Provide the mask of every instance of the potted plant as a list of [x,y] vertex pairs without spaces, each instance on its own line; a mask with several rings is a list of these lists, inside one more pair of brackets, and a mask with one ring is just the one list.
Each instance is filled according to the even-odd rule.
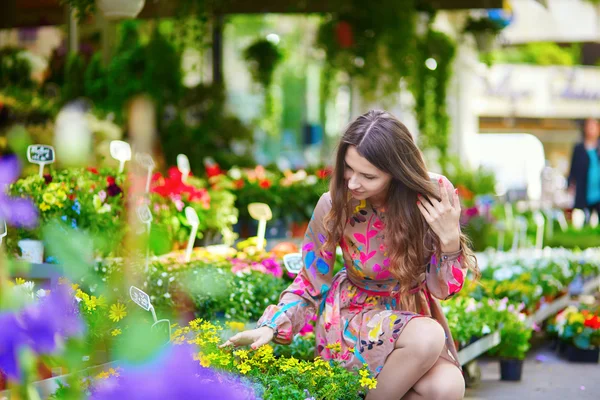
[[504,311],[501,316],[501,343],[489,352],[491,354],[500,357],[501,380],[508,381],[520,381],[522,376],[523,368],[523,362],[530,347],[530,339],[532,335],[532,328],[526,325],[524,314],[516,313],[508,311]]
[[479,52],[488,52],[492,50],[497,36],[502,30],[503,26],[498,21],[488,18],[489,17],[476,18],[469,16],[463,28],[463,33],[470,33],[474,36]]
[[592,310],[580,305],[580,309],[574,306],[570,306],[557,316],[555,328],[562,343],[565,344],[565,354],[568,360],[574,362],[598,363],[600,356],[600,316],[599,310]]

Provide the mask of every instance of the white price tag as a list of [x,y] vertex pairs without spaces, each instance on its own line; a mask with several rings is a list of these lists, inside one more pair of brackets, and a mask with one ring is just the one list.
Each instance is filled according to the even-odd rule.
[[152,307],[149,296],[143,291],[135,286],[130,286],[130,296],[133,302],[148,312]]
[[292,253],[286,254],[283,258],[284,264],[288,272],[295,274],[299,273],[303,267],[303,261],[301,253]]
[[3,238],[7,236],[7,226],[5,221],[1,221],[0,224],[0,245],[2,244]]
[[119,172],[122,173],[124,169],[125,162],[131,160],[131,146],[126,142],[118,140],[113,140],[110,144],[110,152],[111,156],[120,162],[120,167]]
[[188,157],[184,154],[179,154],[177,157],[177,164],[178,168],[182,175],[182,181],[185,183],[189,174],[191,171],[190,163]]
[[48,164],[55,162],[55,154],[53,146],[43,145],[29,145],[27,151],[27,157],[30,163],[34,163],[41,164],[39,163]]
[[27,149],[27,155],[28,161],[32,163],[39,164],[39,176],[42,177],[43,175],[44,165],[54,163],[55,159],[55,152],[53,146],[43,145],[29,145]]
[[153,219],[151,212],[148,206],[146,205],[142,205],[137,207],[136,212],[138,217],[142,223],[147,224],[151,223]]

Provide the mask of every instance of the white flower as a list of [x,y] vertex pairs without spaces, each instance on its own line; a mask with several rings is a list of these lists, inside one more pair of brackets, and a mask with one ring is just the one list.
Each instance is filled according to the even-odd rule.
[[240,169],[238,168],[233,168],[228,171],[228,173],[229,177],[235,180],[241,179],[242,177],[242,173]]
[[36,295],[38,299],[42,298],[46,296],[46,291],[42,289],[39,289],[36,293]]
[[171,298],[170,292],[169,294],[168,292],[164,294],[164,297],[168,299]]
[[159,286],[162,286],[163,282],[162,279],[160,279],[157,281],[157,285]]
[[483,326],[482,330],[482,334],[485,335],[491,333],[491,329],[490,328],[487,324]]

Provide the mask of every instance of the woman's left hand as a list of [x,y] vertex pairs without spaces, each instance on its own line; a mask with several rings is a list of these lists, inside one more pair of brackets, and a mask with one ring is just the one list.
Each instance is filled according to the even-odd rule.
[[[427,222],[439,238],[443,247],[447,247],[449,251],[458,250],[460,247],[460,220],[461,210],[458,192],[456,189],[453,194],[449,194],[443,182],[443,178],[439,178],[439,184],[441,195],[441,202],[434,198],[432,199],[418,194],[417,206]],[[452,195],[452,201],[449,199]]]

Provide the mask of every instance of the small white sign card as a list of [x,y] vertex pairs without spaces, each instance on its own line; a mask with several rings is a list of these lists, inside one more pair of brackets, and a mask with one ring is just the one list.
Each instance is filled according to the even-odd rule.
[[3,240],[3,238],[7,236],[7,226],[5,221],[1,221],[0,224],[0,245],[2,244]]
[[142,166],[148,170],[147,174],[146,189],[145,187],[146,193],[149,193],[152,174],[152,172],[155,167],[155,163],[151,155],[147,153],[136,153],[136,161]]
[[185,255],[185,261],[188,262],[190,261],[195,239],[197,235],[199,224],[199,219],[197,213],[194,208],[188,206],[185,208],[185,212],[186,218],[191,226],[191,231]]
[[251,217],[259,222],[258,227],[257,235],[258,239],[257,248],[260,250],[264,249],[265,245],[266,222],[272,219],[272,213],[270,208],[267,204],[263,203],[250,203],[248,206],[248,210]]
[[131,160],[131,146],[126,142],[119,140],[113,140],[110,144],[110,153],[113,158],[120,162],[119,173],[122,173],[124,170],[125,162]]
[[53,147],[48,145],[41,145],[37,144],[35,145],[29,145],[27,149],[27,155],[28,161],[32,163],[39,164],[39,176],[42,177],[45,165],[55,163],[55,152]]
[[303,268],[303,264],[302,253],[292,253],[286,254],[283,258],[284,264],[289,273],[298,274],[301,270]]
[[155,309],[151,303],[150,298],[145,292],[134,286],[130,286],[130,296],[131,300],[143,309],[147,311],[151,311],[154,323],[151,327],[151,330],[161,332],[159,331],[164,331],[168,337],[167,343],[170,342],[171,336],[171,328],[170,321],[166,319],[157,320]]
[[191,171],[190,163],[188,157],[184,154],[179,154],[177,157],[177,164],[178,168],[182,175],[182,181],[183,183],[187,183],[187,179]]

